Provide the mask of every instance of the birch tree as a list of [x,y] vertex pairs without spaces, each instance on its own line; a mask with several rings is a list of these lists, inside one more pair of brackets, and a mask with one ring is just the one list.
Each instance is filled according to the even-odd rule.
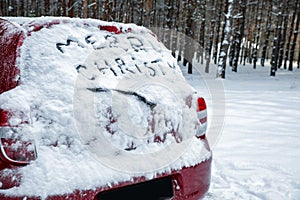
[[217,77],[219,77],[225,79],[225,74],[227,57],[228,49],[230,41],[231,25],[231,20],[232,16],[231,14],[232,10],[232,6],[233,0],[226,0],[225,9],[225,17],[226,21],[225,24],[225,28],[223,29],[224,35],[224,37],[222,41],[220,50],[218,66],[217,71]]

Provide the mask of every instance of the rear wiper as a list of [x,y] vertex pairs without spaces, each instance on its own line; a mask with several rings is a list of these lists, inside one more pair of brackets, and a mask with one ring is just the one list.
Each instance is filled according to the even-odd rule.
[[147,105],[152,109],[157,105],[157,104],[149,100],[148,100],[143,96],[139,94],[134,91],[126,91],[117,89],[107,88],[98,87],[96,88],[86,88],[89,90],[93,92],[104,92],[115,91],[125,95],[131,95],[137,97],[138,99],[139,100],[143,102]]

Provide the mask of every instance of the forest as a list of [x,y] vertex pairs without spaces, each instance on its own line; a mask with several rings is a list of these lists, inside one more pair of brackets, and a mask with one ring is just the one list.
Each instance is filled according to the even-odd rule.
[[27,17],[50,16],[62,16],[86,18],[90,18],[127,23],[133,23],[147,27],[157,34],[160,39],[178,60],[182,60],[185,66],[188,66],[188,74],[193,72],[193,61],[200,63],[206,73],[210,72],[209,64],[215,64],[217,68],[217,77],[225,78],[226,66],[231,68],[233,72],[238,72],[238,67],[247,63],[254,67],[264,67],[267,61],[270,65],[270,76],[275,76],[278,69],[282,69],[292,71],[300,67],[300,39],[298,35],[300,23],[300,0],[0,0],[0,16],[23,16]]

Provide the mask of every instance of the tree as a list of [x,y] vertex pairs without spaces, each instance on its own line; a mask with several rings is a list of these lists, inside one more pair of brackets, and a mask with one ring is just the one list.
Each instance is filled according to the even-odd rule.
[[294,31],[294,35],[291,49],[290,54],[289,65],[288,70],[291,71],[293,70],[293,64],[295,51],[297,39],[299,29],[300,21],[300,3],[298,0],[296,5],[297,11],[297,18],[296,25]]
[[242,0],[240,3],[240,12],[242,16],[241,18],[238,18],[238,21],[239,29],[236,34],[236,47],[234,53],[233,63],[232,67],[232,71],[237,72],[238,63],[241,47],[243,38],[244,38],[245,23],[246,11],[247,0]]
[[[218,0],[217,3],[216,8],[220,7],[219,8],[217,12],[216,10],[216,14],[217,18],[216,23],[215,38],[213,52],[213,59],[215,64],[217,64],[217,60],[218,56],[217,56],[219,51],[218,49],[219,43],[219,39],[221,24],[224,24],[224,20],[222,20],[223,12],[226,12],[224,11],[223,10],[223,0]],[[222,34],[221,32],[222,36],[223,36],[223,31]]]
[[290,0],[287,0],[284,7],[284,13],[282,13],[283,17],[283,27],[280,40],[279,47],[279,53],[278,64],[278,68],[281,68],[283,60],[284,54],[284,48],[286,41],[286,34],[288,27],[288,16],[290,4]]
[[199,8],[199,16],[197,20],[198,27],[197,28],[199,31],[197,36],[198,38],[199,44],[197,49],[197,53],[196,58],[197,56],[197,61],[203,64],[204,60],[204,56],[203,55],[205,47],[205,40],[206,28],[205,30],[206,24],[206,0],[197,0],[197,8]]
[[206,64],[205,71],[207,73],[209,73],[209,66],[211,58],[211,54],[213,42],[214,34],[215,18],[215,14],[214,14],[216,10],[216,1],[218,0],[216,0],[209,1],[211,4],[209,8],[211,12],[210,18],[210,22],[209,24],[207,40],[205,56],[206,60]]
[[291,46],[291,39],[293,34],[294,24],[297,12],[297,7],[296,5],[298,4],[294,5],[294,11],[290,20],[291,21],[289,34],[288,37],[285,53],[284,62],[284,69],[287,69],[287,63],[289,55],[289,51]]
[[262,49],[261,62],[261,66],[264,66],[265,61],[267,52],[267,48],[269,44],[269,39],[271,31],[272,23],[272,14],[273,4],[272,0],[270,0],[268,8],[266,26],[266,33],[265,38]]
[[277,8],[277,12],[273,14],[276,15],[276,20],[275,22],[276,26],[273,41],[272,51],[271,62],[271,69],[270,76],[275,76],[277,70],[278,56],[278,49],[280,38],[281,25],[282,15],[283,2],[279,2],[279,4]]
[[225,73],[227,57],[228,49],[230,41],[231,25],[231,20],[232,16],[231,14],[232,10],[232,6],[233,0],[226,0],[225,7],[225,14],[226,12],[225,18],[226,20],[223,31],[224,36],[222,41],[220,50],[218,66],[217,71],[217,77],[225,78]]
[[187,63],[188,65],[188,73],[191,74],[192,74],[192,61],[194,56],[195,48],[194,44],[192,39],[195,39],[195,31],[196,26],[195,21],[193,18],[193,13],[195,6],[193,0],[187,0],[186,8],[187,10],[186,23],[185,32],[186,38],[184,50],[184,61],[183,63],[184,67]]
[[298,53],[298,58],[297,67],[299,70],[300,66],[300,49],[299,51],[300,47],[299,46]]
[[253,52],[253,67],[255,70],[257,61],[258,54],[257,56],[258,52],[258,47],[260,43],[261,26],[262,17],[262,13],[263,1],[260,2],[262,3],[258,3],[258,11],[257,15],[256,22],[255,24],[257,25],[256,29],[255,40],[255,46]]

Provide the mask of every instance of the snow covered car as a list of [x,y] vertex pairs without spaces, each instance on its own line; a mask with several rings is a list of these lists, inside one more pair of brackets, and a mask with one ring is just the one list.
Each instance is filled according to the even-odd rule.
[[165,47],[150,30],[131,24],[125,24],[88,19],[43,17],[39,18],[0,18],[0,165],[0,200],[71,199],[101,200],[106,199],[198,199],[203,197],[208,190],[210,183],[212,154],[205,137],[207,118],[205,101],[185,80],[176,61]]

